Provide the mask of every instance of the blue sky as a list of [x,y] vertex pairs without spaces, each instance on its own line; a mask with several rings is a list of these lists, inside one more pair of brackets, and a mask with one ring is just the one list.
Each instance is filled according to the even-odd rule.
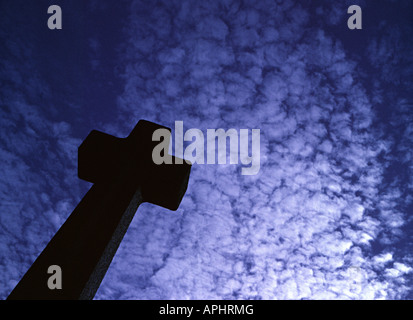
[[[412,299],[413,246],[412,163],[413,126],[412,97],[412,32],[413,4],[409,1],[265,1],[53,1],[20,1],[2,0],[0,6],[0,298],[5,299],[91,185],[77,178],[77,148],[91,130],[96,129],[124,138],[141,118],[173,128],[175,121],[183,121],[185,128],[261,129],[260,172],[253,176],[241,175],[241,165],[193,165],[187,192],[177,213],[148,204],[141,205],[94,299]],[[47,29],[47,7],[53,4],[61,5],[63,15],[63,30]],[[349,30],[347,8],[355,3],[362,8],[363,30]]]

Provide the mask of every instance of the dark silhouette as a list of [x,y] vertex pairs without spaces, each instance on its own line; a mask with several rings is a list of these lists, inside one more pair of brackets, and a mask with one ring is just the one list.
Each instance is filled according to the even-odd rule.
[[[94,184],[11,293],[7,299],[93,299],[96,292],[131,221],[139,205],[143,202],[149,202],[173,210],[177,209],[187,188],[191,166],[183,160],[183,164],[175,164],[175,156],[171,164],[156,165],[152,160],[152,150],[160,141],[152,141],[152,135],[155,130],[161,128],[169,129],[141,119],[127,138],[119,138],[93,130],[78,148],[78,177]],[[48,273],[48,268],[52,265],[60,266],[62,273],[62,289],[49,289],[48,280],[52,275]]]

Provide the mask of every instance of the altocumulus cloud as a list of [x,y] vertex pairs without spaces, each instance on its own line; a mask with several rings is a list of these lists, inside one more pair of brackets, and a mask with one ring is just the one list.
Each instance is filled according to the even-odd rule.
[[[183,120],[186,128],[259,128],[261,132],[261,170],[257,176],[244,177],[235,166],[194,166],[189,190],[177,214],[172,216],[148,205],[136,218],[96,298],[187,299],[356,299],[403,298],[409,295],[408,277],[411,271],[412,256],[401,244],[411,241],[405,234],[410,221],[411,198],[406,197],[411,189],[411,156],[411,127],[401,115],[409,113],[411,95],[405,89],[393,87],[387,91],[385,78],[390,71],[396,78],[403,67],[405,76],[411,75],[411,64],[404,66],[405,52],[391,46],[392,36],[398,35],[400,43],[406,39],[405,29],[388,31],[386,36],[373,35],[361,58],[356,56],[329,28],[346,23],[346,6],[323,2],[315,6],[309,2],[279,1],[205,1],[201,2],[171,1],[155,5],[134,1],[127,26],[129,38],[123,57],[125,89],[118,102],[120,118],[126,120],[142,117],[172,126],[175,120]],[[390,130],[377,109],[389,108],[382,100],[400,94],[399,102],[392,103],[394,121],[406,131]],[[404,172],[397,177],[389,177],[388,169],[398,158],[395,148],[404,154]],[[374,83],[364,75],[361,61],[377,68]],[[383,66],[390,70],[380,75]],[[381,10],[390,4],[382,2]]]
[[[185,128],[261,129],[261,170],[256,176],[242,176],[240,165],[194,165],[188,190],[178,211],[173,213],[145,203],[139,209],[97,294],[95,299],[397,299],[411,297],[409,278],[412,271],[411,236],[411,144],[411,54],[410,28],[398,15],[412,7],[407,1],[398,3],[395,16],[384,16],[379,31],[370,31],[362,47],[348,41],[346,8],[353,3],[333,4],[328,1],[271,1],[167,1],[154,3],[130,1],[117,68],[121,72],[123,87],[117,98],[116,119],[108,119],[99,125],[114,134],[124,137],[139,119],[143,118],[174,128],[174,121],[183,121]],[[36,146],[33,136],[14,133],[13,139],[30,139],[7,149],[8,136],[2,128],[4,174],[2,204],[9,203],[16,214],[1,214],[3,271],[0,280],[5,287],[3,294],[8,293],[25,268],[18,266],[26,253],[34,257],[47,240],[47,236],[34,234],[30,237],[23,228],[36,232],[56,218],[55,227],[46,227],[52,235],[65,215],[60,212],[71,209],[80,192],[73,189],[66,200],[59,197],[74,180],[76,159],[74,123],[47,118],[40,105],[27,103],[29,92],[23,97],[10,89],[9,93],[23,110],[11,112],[1,120],[8,129],[23,121],[30,130],[30,117],[41,117],[37,123],[43,126],[32,130],[54,142],[42,166],[57,175],[55,179],[37,179],[41,171],[36,165],[25,162],[24,149],[35,160],[36,150],[27,150],[28,146]],[[396,3],[384,1],[374,7],[363,1],[364,15],[373,9],[380,13]],[[36,181],[58,181],[50,190],[35,183],[26,184],[24,178]],[[71,146],[72,150],[58,166],[52,159]],[[92,68],[103,67],[103,58],[96,63],[99,47],[94,45]],[[31,197],[39,205],[39,191],[44,204],[27,209]],[[5,192],[8,180],[19,195]],[[46,216],[40,222],[33,217],[39,211]],[[20,254],[12,254],[10,247],[16,248]],[[18,70],[15,75],[24,74],[28,70]],[[13,119],[19,113],[24,120]],[[11,97],[2,104],[10,105]],[[32,258],[25,258],[26,267]],[[389,27],[400,20],[396,27]]]

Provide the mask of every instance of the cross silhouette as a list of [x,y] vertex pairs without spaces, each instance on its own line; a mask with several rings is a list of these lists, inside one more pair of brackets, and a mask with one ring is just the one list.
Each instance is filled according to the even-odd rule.
[[[152,149],[160,142],[152,141],[153,132],[158,129],[171,129],[141,119],[127,138],[119,138],[94,130],[86,138],[78,149],[78,177],[94,184],[87,193],[10,294],[7,299],[93,299],[96,292],[139,205],[143,202],[149,202],[176,211],[187,189],[191,166],[185,161],[173,161],[169,164],[155,164],[152,159]],[[48,280],[51,276],[48,272],[50,266],[58,266],[61,271],[62,288],[49,289]]]

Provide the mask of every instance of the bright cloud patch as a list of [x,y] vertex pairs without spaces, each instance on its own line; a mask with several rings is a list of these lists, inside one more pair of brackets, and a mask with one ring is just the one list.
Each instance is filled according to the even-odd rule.
[[[340,41],[313,25],[307,8],[284,1],[251,3],[242,6],[235,2],[196,4],[186,2],[147,8],[137,1],[130,16],[129,31],[131,45],[141,38],[140,31],[147,30],[152,41],[127,52],[124,57],[130,62],[124,74],[126,88],[119,105],[122,112],[144,118],[155,119],[173,127],[173,120],[182,120],[189,126],[204,128],[261,128],[261,152],[264,163],[259,174],[248,178],[241,176],[235,167],[199,166],[193,168],[190,187],[180,209],[181,215],[166,218],[155,208],[148,208],[148,213],[137,218],[126,240],[132,242],[148,215],[156,215],[156,224],[144,238],[144,243],[133,249],[122,249],[97,297],[105,298],[115,291],[122,298],[265,299],[335,298],[346,299],[398,298],[405,294],[408,287],[400,286],[410,271],[409,267],[396,261],[391,252],[383,253],[372,251],[372,244],[380,242],[384,233],[391,237],[399,233],[405,221],[404,213],[398,209],[397,189],[382,189],[386,165],[381,159],[389,150],[391,142],[381,135],[373,124],[376,118],[372,93],[368,92],[362,79],[358,75],[355,61],[349,59]],[[142,286],[131,295],[132,284],[126,289],[120,278],[130,260],[146,270],[145,277],[138,279]],[[132,279],[142,274],[132,270],[127,272]],[[144,74],[132,66],[145,66]],[[398,257],[409,262],[409,256]]]

